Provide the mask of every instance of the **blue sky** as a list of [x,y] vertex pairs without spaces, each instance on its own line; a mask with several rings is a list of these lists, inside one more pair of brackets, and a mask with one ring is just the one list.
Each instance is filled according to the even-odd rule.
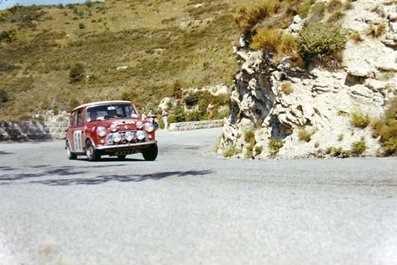
[[65,4],[80,3],[84,3],[87,1],[85,0],[0,0],[0,10],[2,10],[13,6],[17,4],[29,6],[30,5],[53,5],[62,4],[67,5]]

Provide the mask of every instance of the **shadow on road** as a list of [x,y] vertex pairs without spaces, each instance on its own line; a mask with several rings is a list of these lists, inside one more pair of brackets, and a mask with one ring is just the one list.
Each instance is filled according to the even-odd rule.
[[13,153],[2,151],[0,151],[0,155],[8,155],[13,154]]
[[54,179],[35,181],[31,181],[31,183],[43,184],[53,186],[80,185],[96,185],[105,183],[113,181],[122,182],[141,182],[147,180],[160,180],[167,177],[175,177],[198,176],[210,174],[213,172],[211,170],[207,170],[197,171],[191,170],[193,171],[180,171],[162,172],[149,174],[137,175],[104,175],[98,176],[94,178],[81,178],[59,179]]
[[[86,166],[80,170],[76,171],[74,166],[67,166],[52,168],[48,165],[38,165],[27,167],[29,168],[38,169],[49,168],[42,172],[33,173],[29,172],[18,173],[2,174],[0,172],[0,185],[9,184],[14,181],[17,181],[32,178],[38,178],[48,176],[64,176],[83,175],[87,173],[84,169],[91,168],[103,168],[116,167],[125,166],[122,164],[118,164],[114,165],[104,165],[90,166]],[[0,171],[9,172],[17,170],[17,168],[6,166],[0,166]]]

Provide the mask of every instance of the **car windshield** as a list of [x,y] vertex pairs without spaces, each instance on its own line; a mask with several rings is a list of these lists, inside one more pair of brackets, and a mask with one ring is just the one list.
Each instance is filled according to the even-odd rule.
[[106,105],[91,107],[87,108],[87,121],[89,122],[97,120],[111,119],[118,118],[136,118],[139,116],[138,115],[132,106],[127,104],[114,104],[110,105]]

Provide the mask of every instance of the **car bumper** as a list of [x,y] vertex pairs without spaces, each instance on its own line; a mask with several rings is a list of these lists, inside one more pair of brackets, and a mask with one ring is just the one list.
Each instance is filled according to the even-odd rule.
[[128,153],[135,153],[140,152],[145,149],[149,148],[152,146],[157,144],[157,141],[148,141],[150,142],[134,143],[122,144],[118,145],[106,146],[96,146],[96,152],[98,152],[102,154],[107,154]]

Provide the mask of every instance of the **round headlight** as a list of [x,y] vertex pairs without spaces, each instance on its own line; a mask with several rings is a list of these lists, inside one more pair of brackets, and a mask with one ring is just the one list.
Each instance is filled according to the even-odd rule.
[[145,123],[144,127],[146,131],[150,133],[154,131],[155,127],[154,128],[154,124],[149,122],[150,123]]
[[124,135],[127,141],[129,141],[133,140],[134,134],[130,131],[126,131]]
[[137,131],[136,134],[137,139],[140,141],[144,140],[145,138],[145,133],[142,131]]
[[106,134],[106,128],[103,126],[98,126],[96,131],[98,136],[100,137],[104,137]]
[[117,143],[121,141],[121,137],[120,133],[116,133],[118,132],[112,134],[112,140],[116,143]]
[[111,123],[110,129],[112,132],[116,132],[117,130],[117,125],[113,123],[112,125]]
[[144,125],[142,122],[143,121],[138,121],[137,120],[136,125],[138,129],[142,129]]

